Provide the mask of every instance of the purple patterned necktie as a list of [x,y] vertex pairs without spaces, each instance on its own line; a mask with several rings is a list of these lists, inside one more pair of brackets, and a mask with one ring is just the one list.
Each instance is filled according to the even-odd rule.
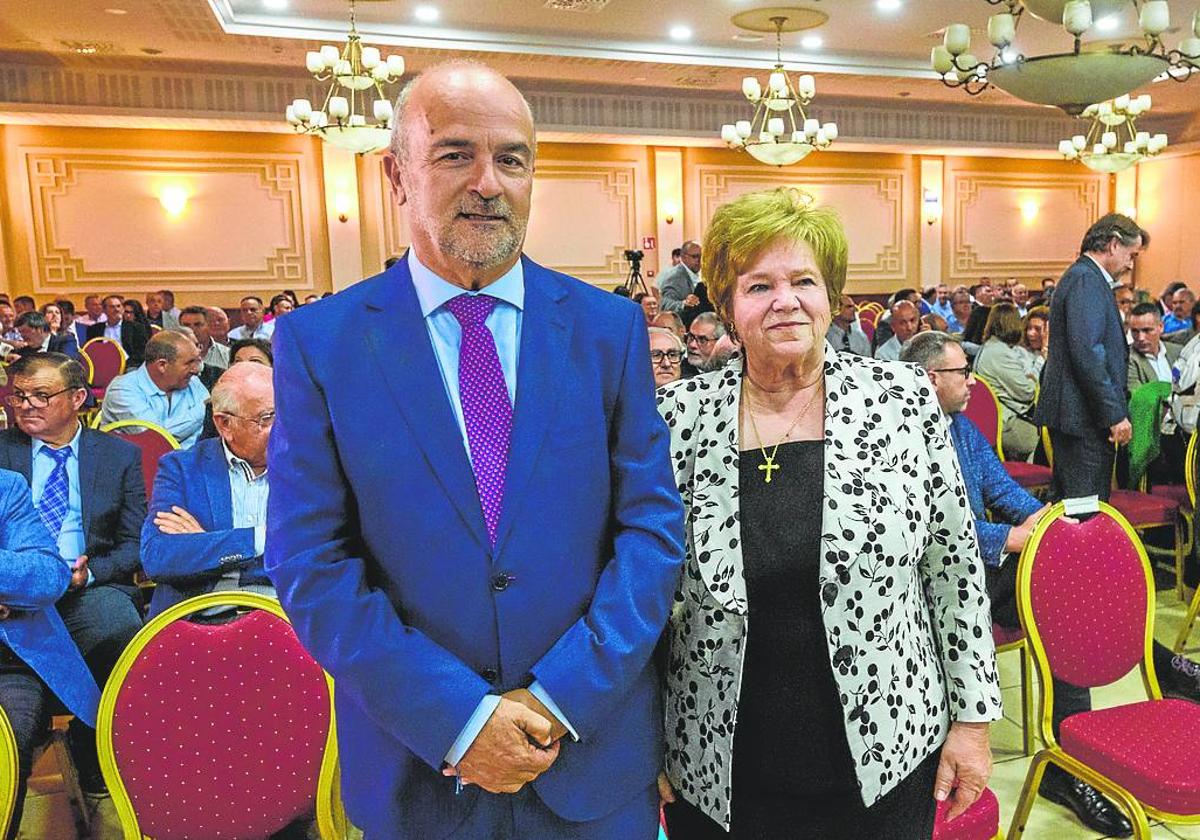
[[498,301],[491,296],[461,294],[445,304],[462,328],[459,365],[459,391],[475,481],[490,541],[495,544],[497,527],[501,512],[512,425],[512,406],[494,339],[485,322]]

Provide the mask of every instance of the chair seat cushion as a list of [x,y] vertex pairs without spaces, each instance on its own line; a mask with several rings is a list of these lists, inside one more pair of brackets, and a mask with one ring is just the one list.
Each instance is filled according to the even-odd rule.
[[948,801],[938,803],[932,840],[991,840],[997,834],[999,823],[999,807],[995,794],[986,787],[977,801],[965,812],[950,823],[946,823],[944,817],[949,805]]
[[1172,500],[1181,507],[1186,507],[1189,503],[1186,485],[1178,484],[1152,486],[1149,492],[1153,495],[1160,496]]
[[1037,487],[1051,484],[1052,474],[1052,469],[1043,465],[1019,461],[1006,461],[1002,463],[1011,478],[1023,487]]
[[1020,627],[1014,628],[1005,627],[993,622],[992,629],[994,644],[997,648],[1023,640],[1026,636]]
[[1073,715],[1061,724],[1061,744],[1064,751],[1125,788],[1142,802],[1165,812],[1183,815],[1200,814],[1200,741],[1195,736],[1200,730],[1200,704],[1174,699],[1146,701]]
[[1151,524],[1172,523],[1178,513],[1179,505],[1170,499],[1157,495],[1127,490],[1112,490],[1109,503],[1114,507],[1136,528]]

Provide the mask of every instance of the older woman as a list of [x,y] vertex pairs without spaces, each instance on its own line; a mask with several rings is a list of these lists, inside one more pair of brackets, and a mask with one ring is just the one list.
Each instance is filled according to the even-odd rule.
[[1035,450],[1039,437],[1038,427],[1030,417],[1037,391],[1038,374],[1033,357],[1020,346],[1024,331],[1024,324],[1015,303],[999,302],[991,308],[984,330],[984,342],[975,359],[974,372],[985,380],[999,400],[1002,423],[1002,443],[1005,456],[1007,460],[1027,460]]
[[983,573],[965,492],[943,417],[925,376],[912,367],[834,351],[824,339],[846,278],[847,243],[840,221],[796,189],[786,188],[743,196],[716,211],[703,246],[704,270],[716,312],[741,343],[743,362],[660,389],[659,407],[671,431],[672,459],[687,514],[687,559],[668,634],[665,775],[659,779],[672,838],[763,837],[913,839],[931,837],[936,800],[950,798],[955,817],[978,796],[991,772],[987,725],[1002,715]]

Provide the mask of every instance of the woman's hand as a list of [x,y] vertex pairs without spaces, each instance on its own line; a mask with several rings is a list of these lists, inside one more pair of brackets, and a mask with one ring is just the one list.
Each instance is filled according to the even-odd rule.
[[948,798],[952,800],[946,819],[951,821],[968,809],[978,798],[986,786],[992,770],[992,764],[987,723],[953,722],[942,750],[935,783],[934,798],[940,802]]
[[657,785],[660,798],[663,804],[671,804],[675,802],[675,794],[666,776],[665,772],[659,772],[657,779]]

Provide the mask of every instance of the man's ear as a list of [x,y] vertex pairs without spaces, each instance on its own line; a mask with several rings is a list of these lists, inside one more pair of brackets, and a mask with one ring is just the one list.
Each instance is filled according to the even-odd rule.
[[401,167],[400,163],[393,152],[389,151],[384,158],[384,171],[398,205],[402,205],[406,203],[406,195],[401,174]]

